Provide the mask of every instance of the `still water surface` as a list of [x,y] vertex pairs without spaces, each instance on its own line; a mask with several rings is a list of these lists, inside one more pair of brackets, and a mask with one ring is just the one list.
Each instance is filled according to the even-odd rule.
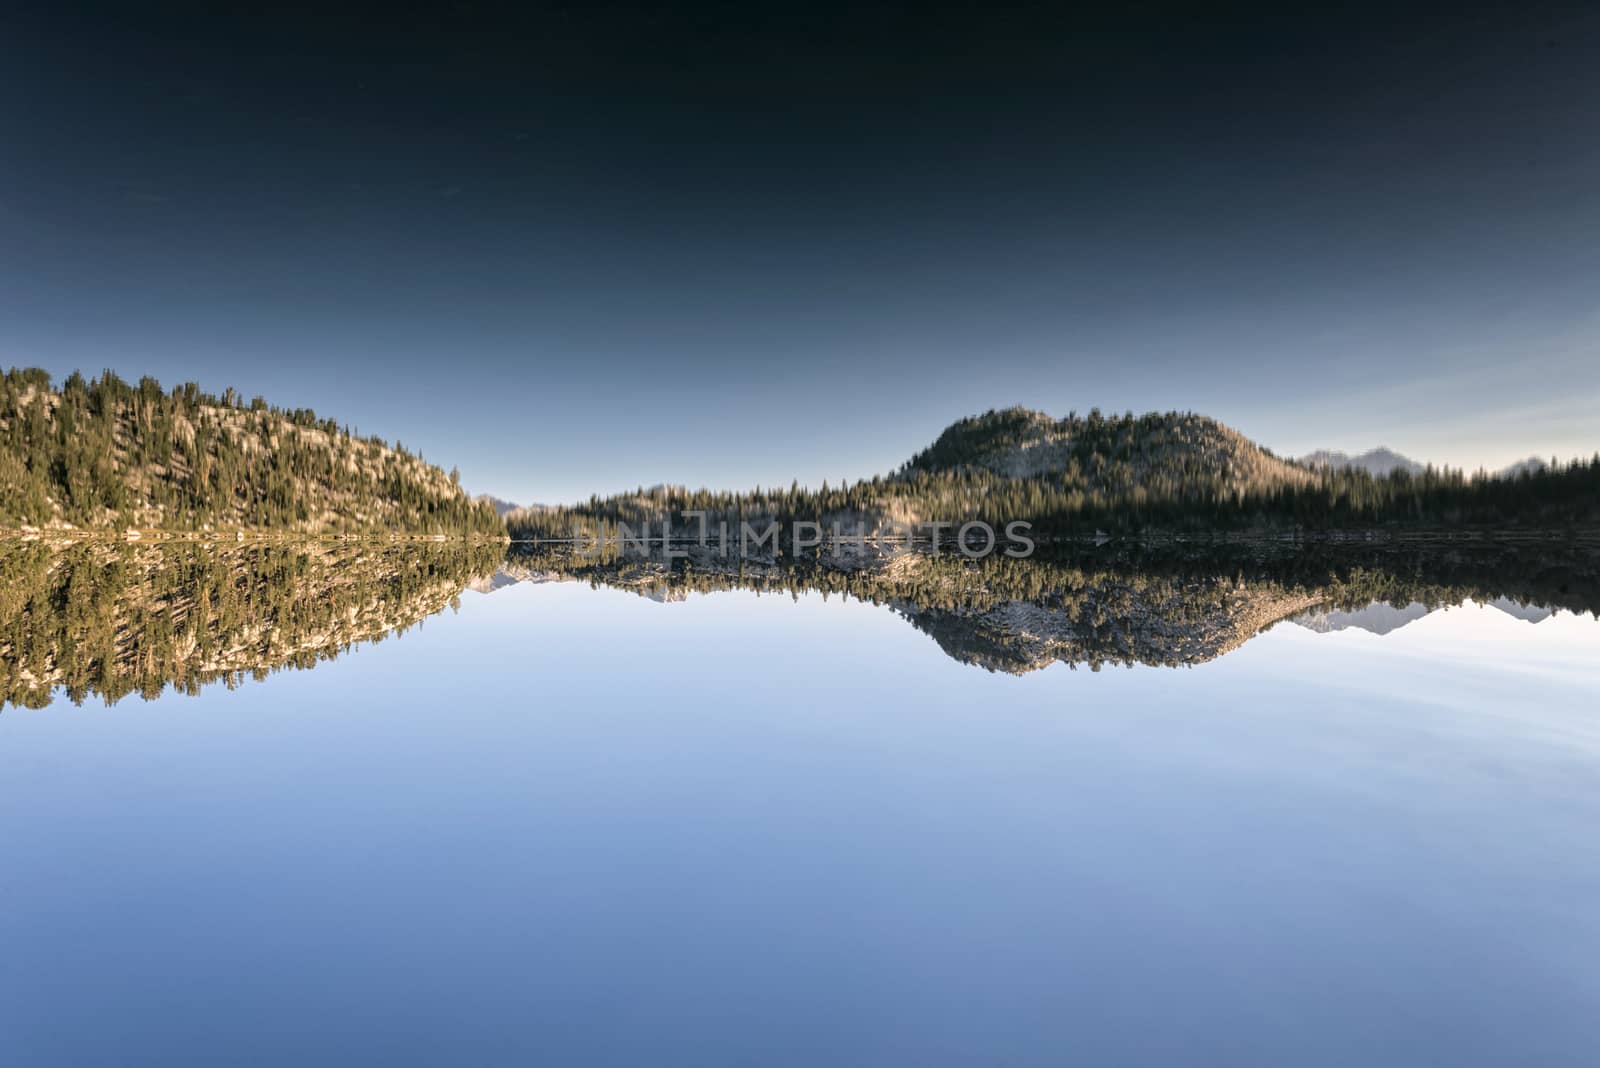
[[[1285,598],[1181,667],[1149,613],[1120,622],[1132,666],[1070,667],[1061,635],[1014,645],[1030,622],[974,638],[959,610],[929,625],[916,606],[810,593],[587,584],[526,565],[485,571],[451,608],[416,583],[423,623],[314,666],[106,705],[92,684],[81,707],[65,699],[0,714],[0,1064],[38,1066],[255,1064],[518,1065],[1594,1064],[1600,1040],[1600,628],[1590,614],[1504,603],[1298,607]],[[41,664],[40,602],[11,606],[11,694],[24,656]]]

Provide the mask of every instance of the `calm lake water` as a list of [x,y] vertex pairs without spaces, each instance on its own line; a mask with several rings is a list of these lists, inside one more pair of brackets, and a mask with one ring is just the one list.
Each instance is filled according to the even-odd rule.
[[[0,1064],[23,1066],[328,1065],[1586,1065],[1600,1051],[1600,624],[1571,577],[1522,576],[1521,590],[1549,588],[1545,603],[1505,595],[1517,584],[1415,572],[1385,586],[1357,568],[1334,591],[1238,568],[985,573],[851,571],[830,581],[672,575],[647,562],[591,573],[539,558],[424,566],[257,555],[243,572],[220,557],[83,559],[71,567],[37,554],[8,565],[0,650],[11,702],[0,726]],[[285,597],[252,593],[267,573]]]

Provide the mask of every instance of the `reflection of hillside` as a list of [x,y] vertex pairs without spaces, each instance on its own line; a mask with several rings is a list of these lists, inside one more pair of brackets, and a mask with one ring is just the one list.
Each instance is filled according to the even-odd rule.
[[0,548],[0,678],[7,703],[37,707],[48,704],[55,689],[62,687],[75,703],[94,693],[111,703],[132,692],[154,697],[168,684],[190,693],[213,681],[232,686],[247,675],[259,678],[282,667],[309,667],[363,641],[377,641],[447,607],[473,577],[493,573],[502,551],[499,546],[421,544],[358,547],[308,542],[243,546],[191,543],[157,546],[93,543],[64,547],[20,543]]
[[588,582],[664,602],[681,601],[695,592],[741,589],[762,593],[844,595],[889,608],[935,640],[951,658],[994,671],[1022,674],[1053,663],[1191,665],[1217,658],[1284,618],[1325,630],[1351,625],[1379,631],[1437,608],[1471,599],[1534,622],[1558,608],[1590,613],[1600,602],[1595,553],[1575,546],[1435,546],[1341,547],[1336,553],[1298,545],[1174,544],[1064,547],[1026,559],[881,554],[743,559],[685,545],[686,557],[669,561],[660,552],[583,558],[566,545],[522,548],[505,558],[502,547],[444,543],[94,544],[11,543],[0,548],[0,692],[5,702],[39,707],[63,690],[76,702],[94,693],[112,702],[133,691],[152,697],[168,685],[187,691],[332,658],[358,642],[378,640],[445,608],[466,588],[486,594],[517,583]]
[[1266,582],[1242,582],[1229,575],[1150,575],[1127,571],[1087,570],[1070,562],[995,557],[973,562],[956,555],[853,553],[807,559],[727,559],[693,546],[687,559],[669,566],[658,551],[592,563],[565,549],[513,558],[506,566],[508,573],[566,574],[574,578],[662,599],[679,599],[690,592],[740,588],[764,592],[815,590],[848,595],[888,607],[930,636],[954,659],[996,671],[1022,674],[1058,661],[1098,667],[1106,663],[1185,665],[1214,659],[1280,619],[1319,603],[1323,595]]
[[1314,595],[1261,586],[1163,591],[1152,598],[1121,599],[1113,580],[1096,593],[1120,604],[1117,615],[1107,615],[1098,597],[1078,609],[1013,601],[983,612],[920,609],[913,605],[896,605],[902,615],[932,638],[954,659],[994,671],[1021,674],[1056,663],[1085,664],[1096,670],[1105,664],[1191,665],[1209,661],[1235,648],[1279,620],[1317,601]]
[[611,551],[587,559],[566,545],[516,549],[503,566],[503,574],[522,581],[584,581],[662,600],[682,599],[692,592],[740,589],[765,592],[844,594],[893,609],[957,660],[997,671],[1022,674],[1052,663],[1194,665],[1221,656],[1282,619],[1293,618],[1317,630],[1359,625],[1382,632],[1438,607],[1472,598],[1518,605],[1552,592],[1563,606],[1581,610],[1594,604],[1594,559],[1585,553],[1556,554],[1543,547],[1529,560],[1499,545],[1486,552],[1433,546],[1342,547],[1335,551],[1272,544],[1195,546],[1171,544],[1062,549],[1025,559],[845,552],[841,556],[740,558],[695,545],[675,546],[687,556],[668,562],[658,545],[646,553]]
[[506,566],[507,573],[538,575],[546,582],[553,573],[661,599],[680,599],[690,592],[742,589],[764,592],[843,594],[888,607],[930,636],[954,659],[996,671],[1022,674],[1058,661],[1098,667],[1106,663],[1193,664],[1216,658],[1283,617],[1320,603],[1324,595],[1265,582],[1241,582],[1229,575],[1150,575],[1124,571],[1088,570],[1067,562],[995,558],[972,562],[957,556],[867,554],[809,559],[728,559],[693,547],[688,558],[669,566],[659,553],[592,562],[563,549],[513,556]]

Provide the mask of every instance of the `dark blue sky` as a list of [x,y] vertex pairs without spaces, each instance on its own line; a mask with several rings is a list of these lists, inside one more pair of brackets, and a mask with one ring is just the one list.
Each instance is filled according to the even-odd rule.
[[417,16],[231,16],[194,12],[0,15],[0,363],[198,380],[325,413],[460,467],[468,487],[520,500],[564,500],[661,480],[735,487],[888,471],[961,415],[1016,402],[1049,411],[1189,408],[1216,416],[1282,453],[1386,444],[1423,459],[1494,467],[1530,453],[1591,454],[1600,435],[1600,19],[1514,8],[1501,15],[1160,13],[1088,19],[1021,9],[722,7],[597,15],[575,6]]

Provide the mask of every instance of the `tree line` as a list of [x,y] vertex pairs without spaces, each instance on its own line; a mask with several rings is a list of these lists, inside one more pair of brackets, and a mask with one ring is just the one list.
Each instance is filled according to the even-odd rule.
[[730,493],[668,486],[599,498],[571,506],[512,512],[505,521],[513,539],[605,536],[670,519],[677,527],[681,511],[705,511],[711,524],[776,521],[786,529],[796,520],[871,526],[890,521],[962,523],[979,519],[998,529],[1017,519],[1046,537],[1146,531],[1335,530],[1383,528],[1562,528],[1600,523],[1600,455],[1502,479],[1434,466],[1414,475],[1401,470],[1380,477],[1357,469],[1310,468],[1279,458],[1212,420],[1186,412],[1104,417],[1098,411],[1057,421],[1015,408],[961,421],[894,474],[813,489],[797,485]]
[[75,372],[56,388],[42,369],[13,369],[0,378],[0,527],[63,525],[91,528],[150,526],[166,530],[286,529],[317,534],[381,530],[395,533],[500,536],[504,529],[492,507],[469,499],[456,480],[403,448],[376,437],[361,437],[308,409],[280,409],[258,397],[247,402],[231,389],[216,397],[190,382],[167,391],[152,377],[131,385],[108,371],[91,380]]

